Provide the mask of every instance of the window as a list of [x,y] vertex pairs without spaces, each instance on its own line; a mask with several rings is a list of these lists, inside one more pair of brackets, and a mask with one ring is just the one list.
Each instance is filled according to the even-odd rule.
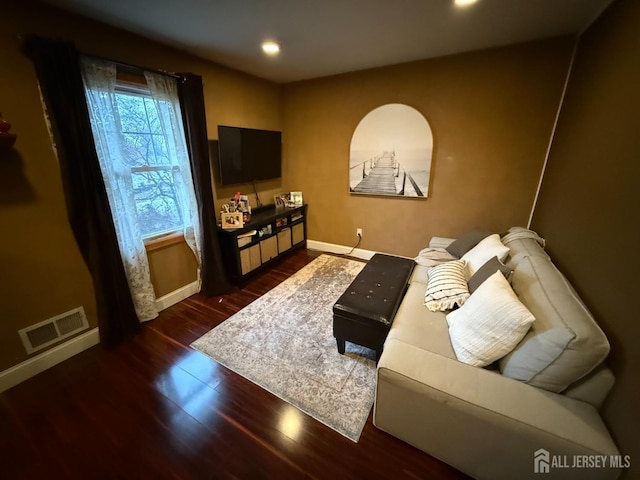
[[178,79],[172,76],[132,68],[136,72],[123,71],[113,62],[84,56],[81,60],[83,80],[96,151],[123,264],[138,317],[142,322],[156,317],[158,312],[155,294],[151,280],[145,239],[165,233],[179,232],[201,264],[199,207],[196,198],[181,112]]
[[161,129],[159,113],[155,103],[146,87],[131,84],[127,82],[117,82],[115,97],[122,130],[124,160],[130,169],[137,215],[141,233],[146,238],[181,229],[184,224],[184,217],[175,183],[176,177],[180,172],[179,167],[171,162],[166,139]]

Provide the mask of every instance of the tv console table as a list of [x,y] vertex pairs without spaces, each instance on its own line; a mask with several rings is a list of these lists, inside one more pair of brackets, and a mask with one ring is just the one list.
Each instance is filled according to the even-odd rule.
[[[225,269],[231,281],[236,284],[240,285],[253,275],[261,271],[281,256],[296,249],[306,247],[306,218],[307,204],[299,207],[287,207],[269,208],[252,214],[250,220],[242,228],[230,230],[217,229],[220,242]],[[254,230],[257,232],[252,235],[246,235]]]

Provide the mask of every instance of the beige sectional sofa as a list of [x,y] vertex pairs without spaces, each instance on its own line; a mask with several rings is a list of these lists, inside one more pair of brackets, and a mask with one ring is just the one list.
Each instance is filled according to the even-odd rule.
[[[505,243],[510,251],[505,263],[512,269],[511,284],[520,300],[536,318],[529,332],[513,351],[490,367],[481,368],[458,362],[450,340],[445,312],[431,312],[424,305],[428,266],[417,266],[386,341],[378,366],[378,378],[374,414],[374,425],[477,479],[568,478],[593,479],[614,479],[621,471],[610,464],[620,461],[619,453],[598,412],[614,381],[612,373],[602,362],[608,353],[609,346],[606,338],[563,275],[557,269],[535,238],[517,238]],[[452,239],[434,238],[429,245],[446,259],[444,248]],[[579,471],[571,467],[574,461],[583,462]]]

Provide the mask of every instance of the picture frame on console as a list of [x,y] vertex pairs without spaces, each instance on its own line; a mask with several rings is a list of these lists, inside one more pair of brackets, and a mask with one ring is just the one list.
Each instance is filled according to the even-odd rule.
[[221,212],[221,223],[222,229],[236,229],[244,227],[243,216],[243,212],[239,211],[233,212]]
[[290,194],[288,193],[279,193],[281,194],[274,195],[274,201],[276,208],[286,207],[290,206]]
[[297,191],[295,192],[281,193],[274,196],[274,201],[276,208],[283,207],[289,207],[291,208],[298,207],[303,205],[303,199],[302,192]]
[[289,196],[290,198],[290,206],[296,207],[304,205],[303,204],[303,199],[302,192],[297,191],[295,192],[290,192]]

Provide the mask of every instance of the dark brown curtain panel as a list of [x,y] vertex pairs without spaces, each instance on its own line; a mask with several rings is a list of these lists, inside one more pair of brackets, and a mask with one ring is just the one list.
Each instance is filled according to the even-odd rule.
[[28,35],[22,42],[23,52],[33,61],[55,140],[69,221],[76,241],[93,280],[97,305],[99,330],[101,343],[106,346],[112,346],[140,331],[140,324],[135,311],[121,259],[114,226],[94,143],[82,79],[78,53],[72,43]]
[[194,74],[184,74],[183,79],[178,86],[186,138],[189,151],[196,198],[198,202],[202,236],[202,259],[201,272],[202,286],[201,290],[207,297],[228,292],[233,289],[227,279],[222,263],[222,258],[217,233],[217,226],[211,181],[211,172],[210,168],[202,78]]

